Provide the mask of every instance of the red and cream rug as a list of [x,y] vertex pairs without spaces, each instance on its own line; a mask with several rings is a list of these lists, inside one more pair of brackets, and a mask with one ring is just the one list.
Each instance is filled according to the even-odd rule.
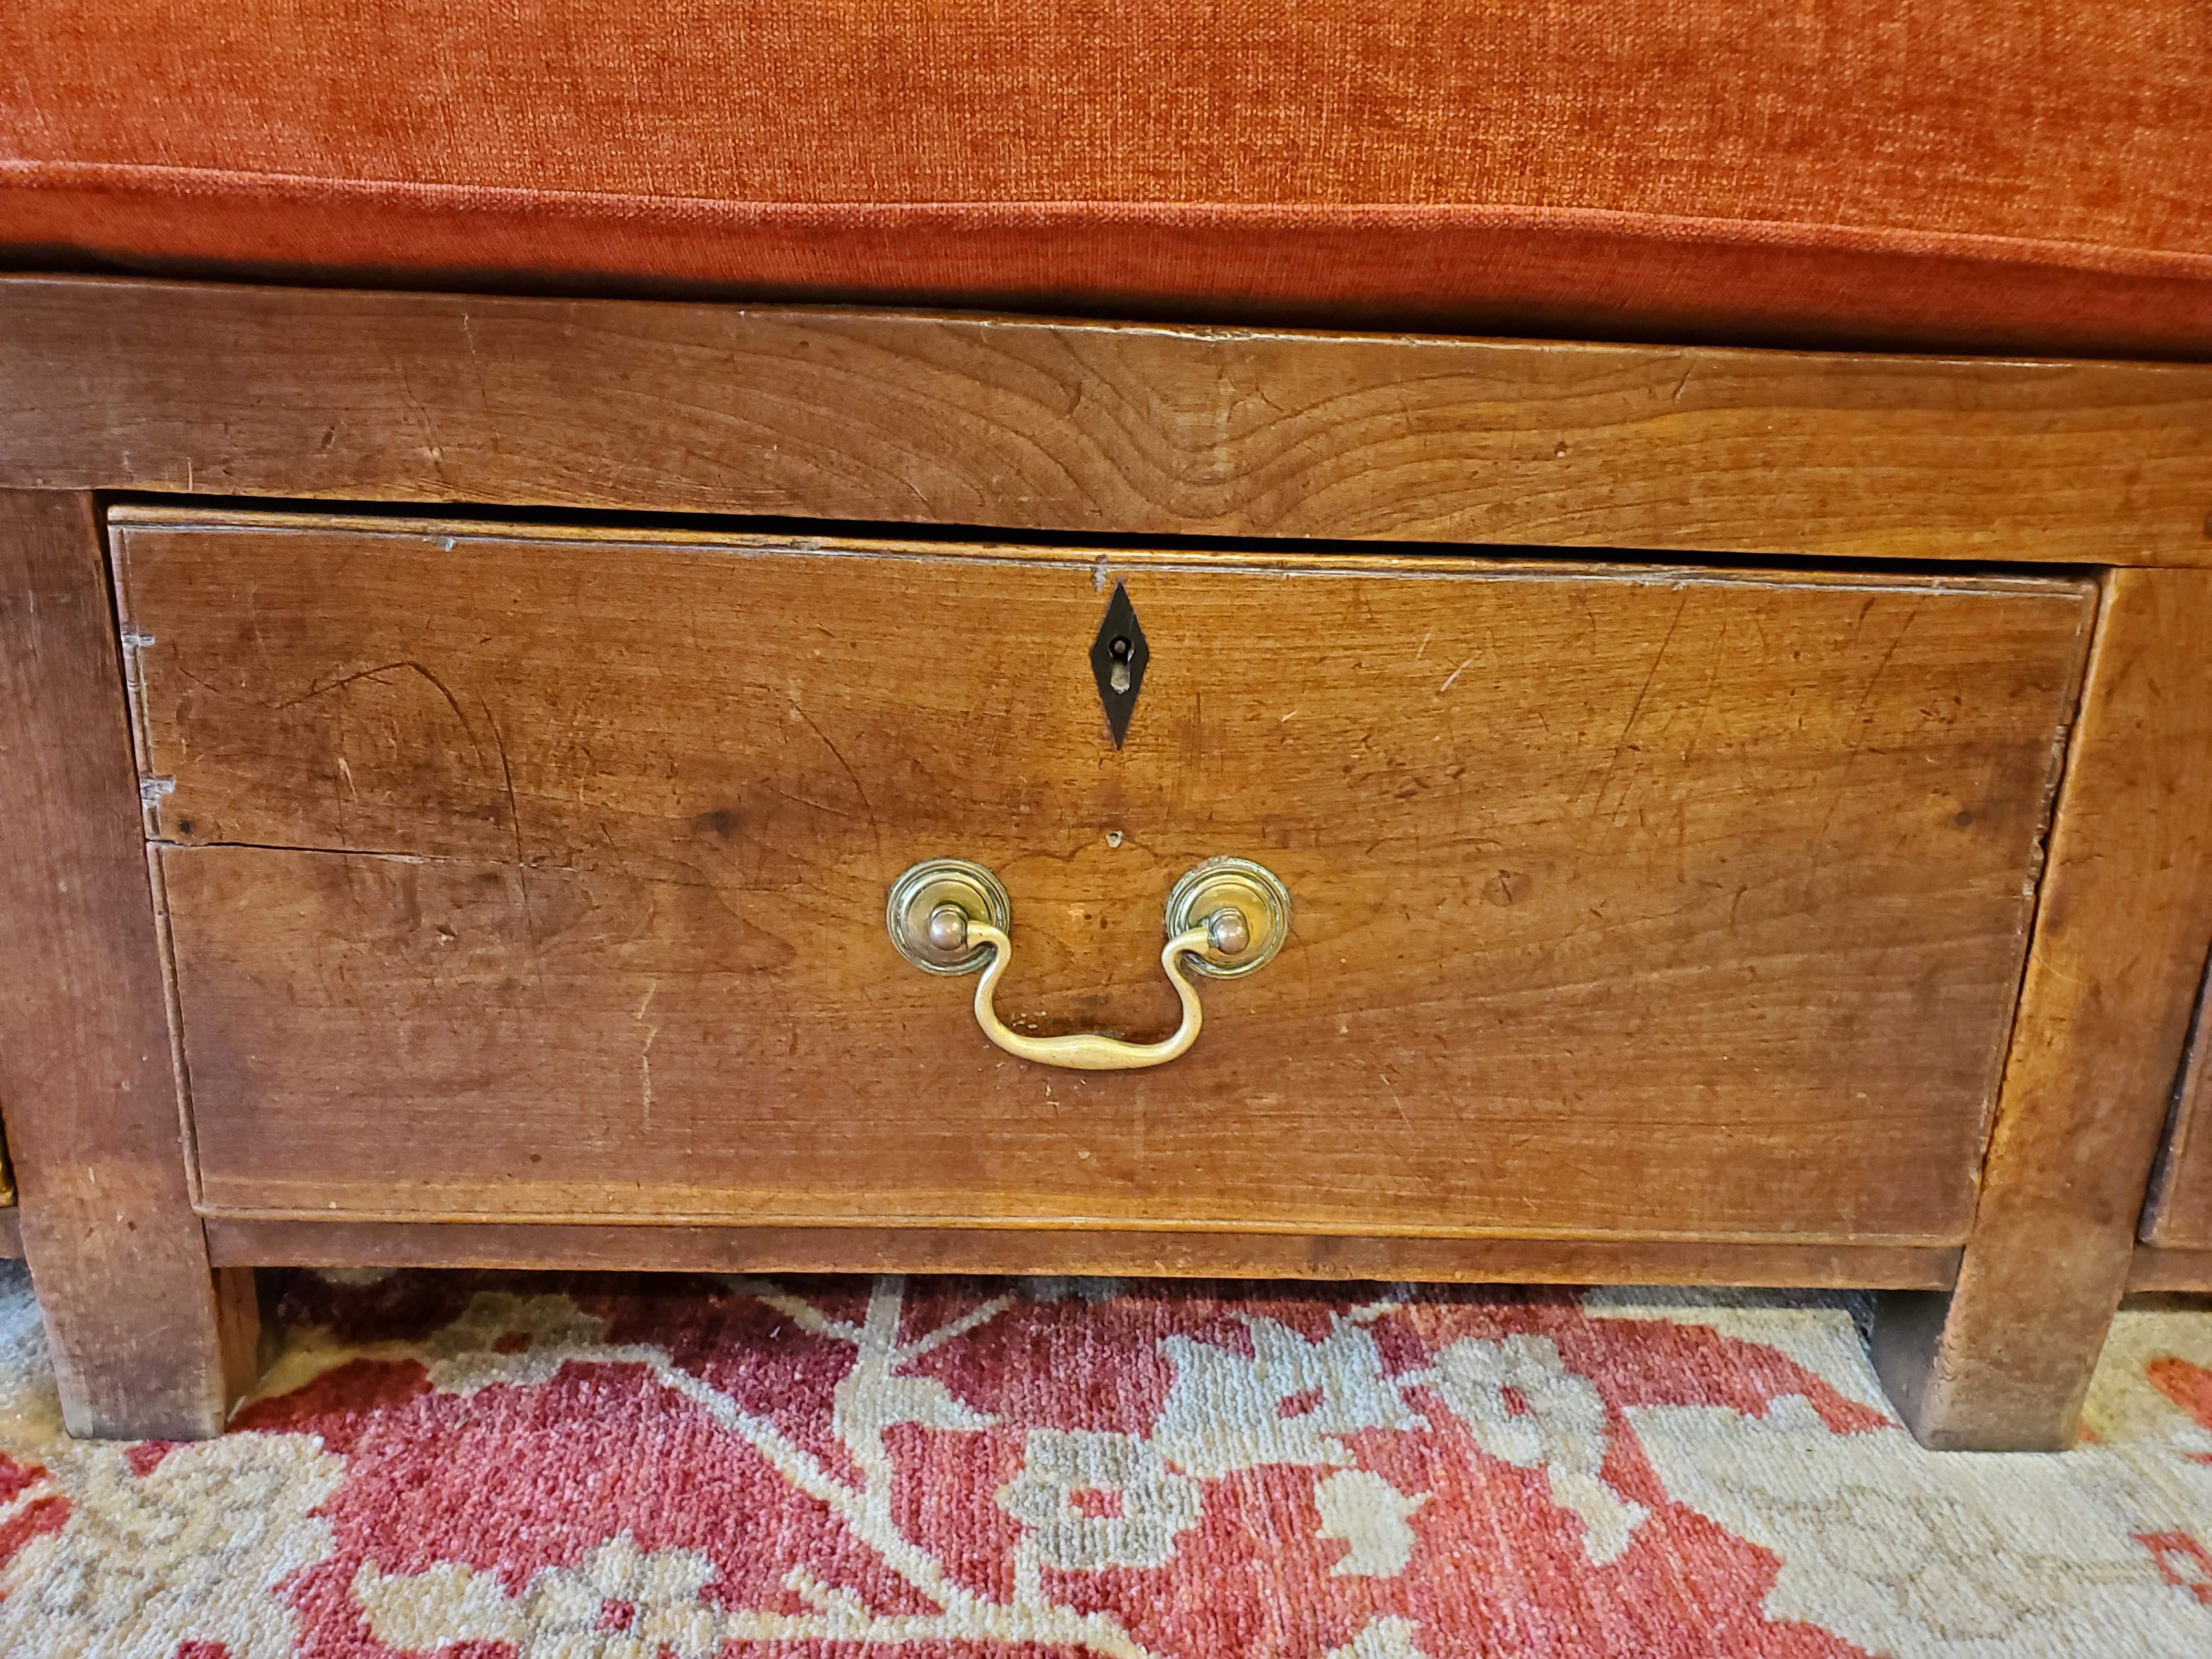
[[2084,1444],[2063,1456],[1932,1456],[1917,1450],[1881,1403],[1848,1297],[1813,1295],[951,1281],[752,1280],[435,1274],[295,1276],[283,1283],[283,1354],[229,1435],[206,1444],[77,1445],[63,1437],[34,1311],[19,1272],[0,1281],[0,1647],[8,1659],[345,1659],[422,1655],[466,1659],[1449,1659],[1462,1656],[2212,1656],[2212,1312],[2161,1310],[2124,1313],[2099,1378]]

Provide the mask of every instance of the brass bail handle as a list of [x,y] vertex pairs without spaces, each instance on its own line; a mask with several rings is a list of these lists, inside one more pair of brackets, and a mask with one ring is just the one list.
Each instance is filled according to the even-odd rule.
[[1220,857],[1200,865],[1178,879],[1164,907],[1167,939],[1159,959],[1182,1007],[1181,1024],[1171,1036],[1153,1043],[1135,1043],[1097,1032],[1035,1037],[1009,1029],[995,1012],[994,991],[1012,962],[1011,904],[1003,886],[987,868],[963,860],[932,860],[914,866],[895,883],[886,909],[892,943],[915,964],[939,975],[981,971],[973,1002],[976,1021],[988,1039],[1005,1052],[1040,1064],[1088,1071],[1135,1069],[1166,1064],[1188,1050],[1200,1033],[1204,1013],[1190,972],[1214,977],[1237,977],[1260,968],[1276,953],[1289,932],[1291,900],[1274,874],[1249,860]]

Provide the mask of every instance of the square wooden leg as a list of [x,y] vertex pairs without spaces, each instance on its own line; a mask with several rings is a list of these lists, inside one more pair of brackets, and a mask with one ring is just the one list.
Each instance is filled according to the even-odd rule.
[[2038,921],[1972,1227],[1956,1287],[1947,1295],[1900,1293],[1885,1298],[1874,1337],[1874,1362],[1901,1414],[1923,1444],[1947,1449],[2058,1449],[2072,1444],[2090,1376],[2125,1285],[2140,1214],[2212,934],[2212,572],[2123,570],[2110,573],[2038,908]]
[[250,1270],[210,1271],[203,1231],[191,1204],[161,961],[144,854],[140,805],[95,514],[88,495],[0,490],[0,1084],[21,1194],[24,1252],[46,1319],[68,1429],[76,1435],[186,1438],[216,1433],[251,1372],[257,1322]]

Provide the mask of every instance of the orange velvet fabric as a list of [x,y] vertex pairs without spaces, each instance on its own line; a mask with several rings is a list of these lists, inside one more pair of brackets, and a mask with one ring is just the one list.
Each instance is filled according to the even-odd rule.
[[11,264],[89,260],[157,269],[433,284],[658,289],[1221,319],[2182,356],[2212,356],[2212,5],[2190,0],[17,0],[0,12],[0,246]]

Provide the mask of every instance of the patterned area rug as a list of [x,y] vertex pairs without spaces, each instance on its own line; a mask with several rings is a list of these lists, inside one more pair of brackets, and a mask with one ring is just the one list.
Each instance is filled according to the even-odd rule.
[[0,1645],[8,1659],[238,1659],[440,1655],[448,1659],[1445,1659],[1460,1656],[2212,1656],[2212,1313],[2165,1307],[2124,1313],[2100,1376],[2084,1444],[2061,1457],[1926,1455],[1893,1423],[1869,1373],[1852,1297],[1811,1295],[952,1281],[743,1280],[433,1274],[293,1276],[276,1286],[286,1346],[231,1434],[207,1444],[76,1445],[63,1437],[33,1307],[17,1270],[0,1282]]

